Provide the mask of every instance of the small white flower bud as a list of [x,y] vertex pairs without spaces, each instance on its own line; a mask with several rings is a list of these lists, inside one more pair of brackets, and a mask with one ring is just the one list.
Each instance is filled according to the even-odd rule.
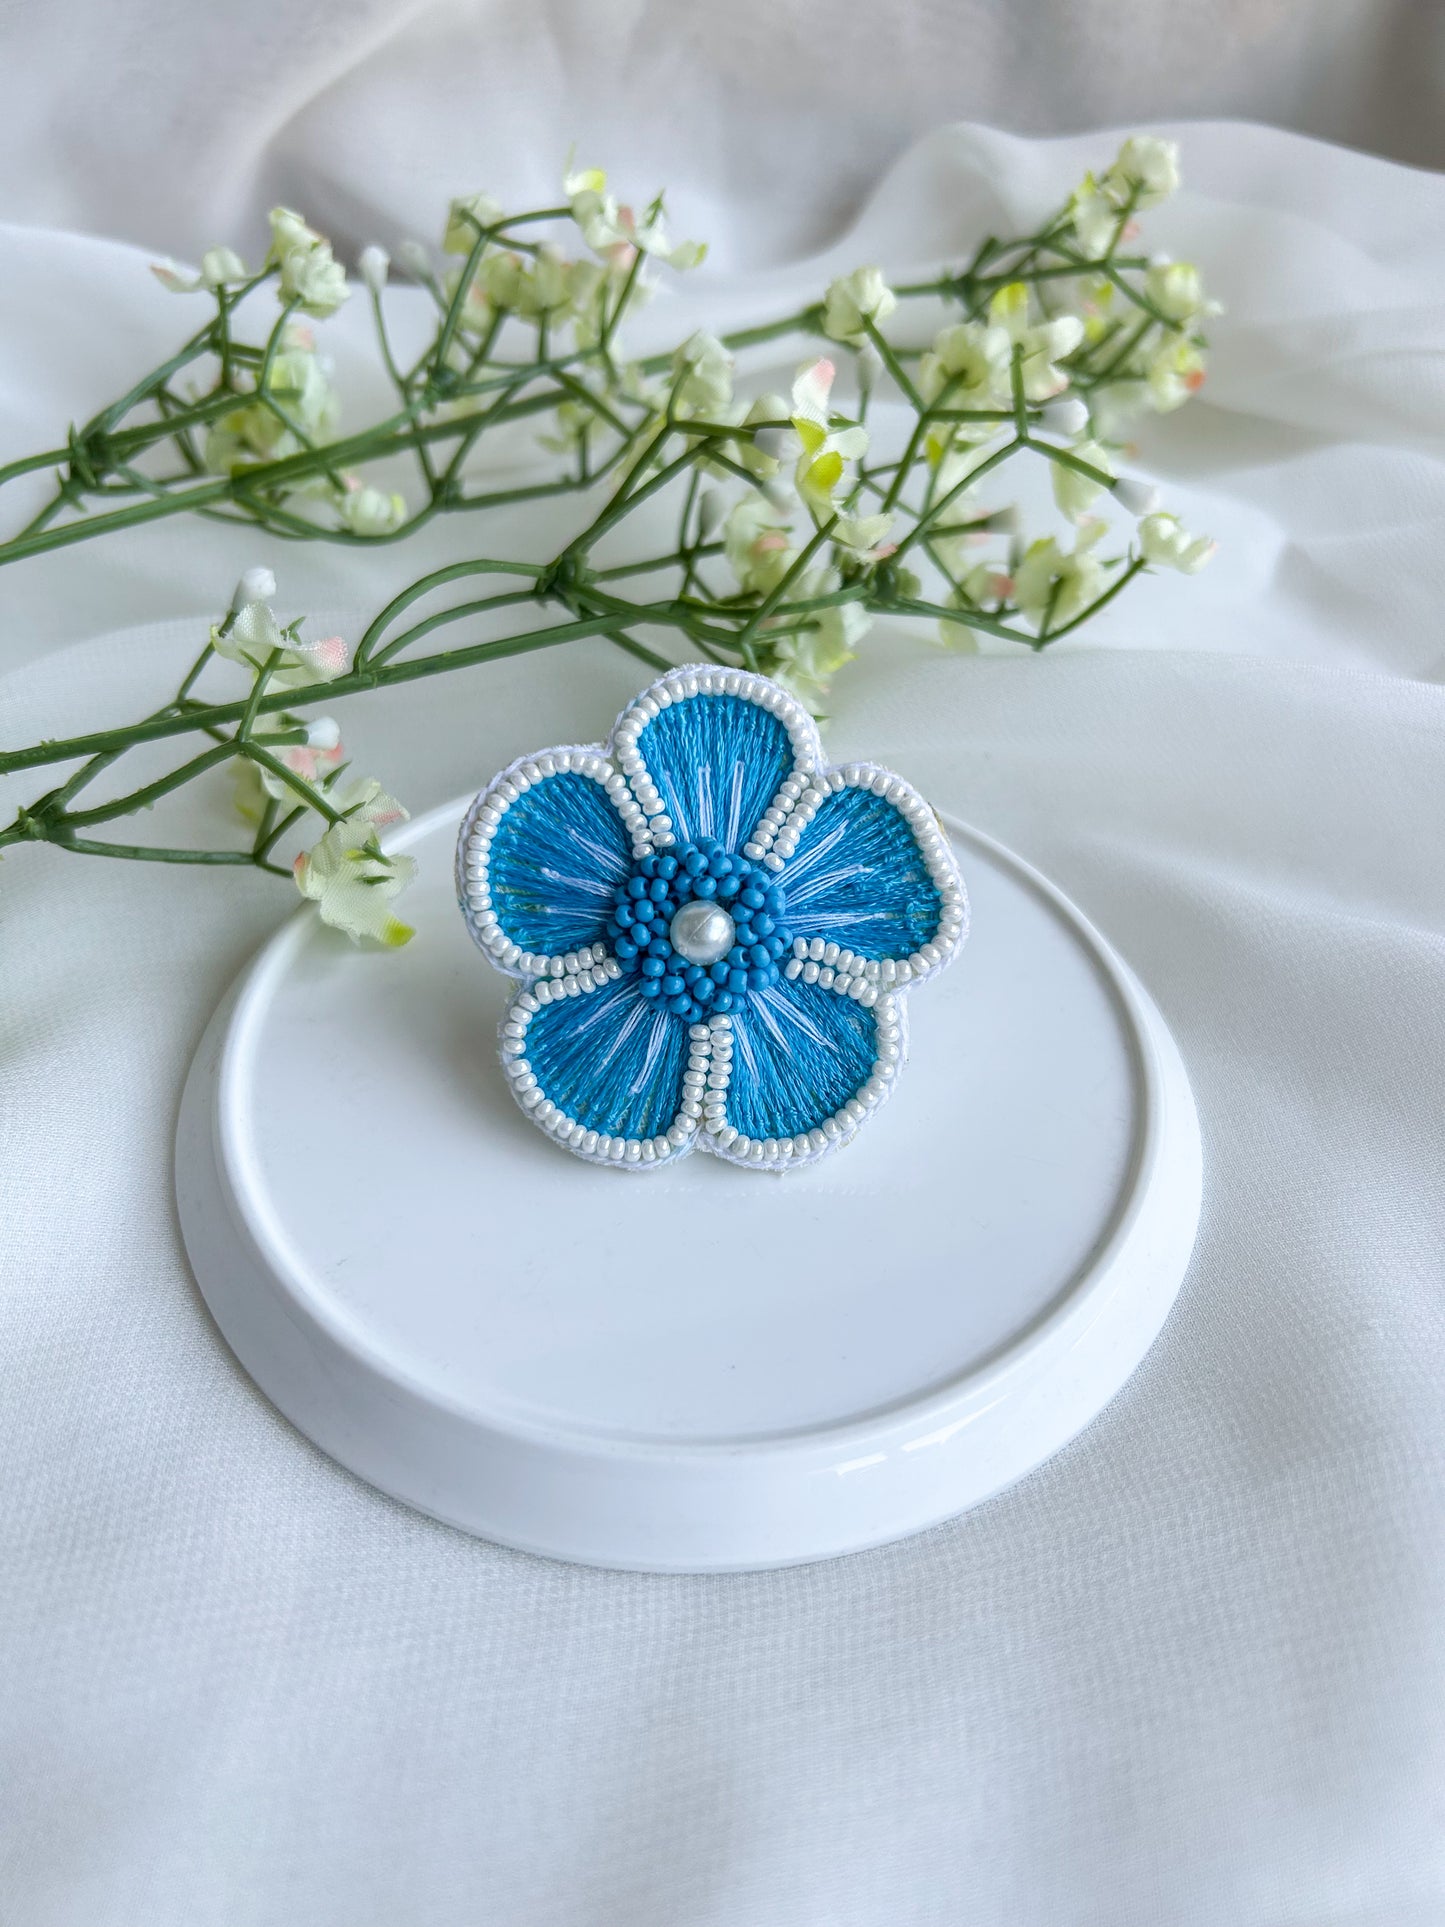
[[1047,403],[1041,410],[1041,424],[1051,432],[1067,436],[1074,436],[1082,433],[1088,427],[1089,415],[1087,405],[1078,396],[1068,396]]
[[203,255],[201,263],[201,279],[205,286],[212,289],[220,288],[229,282],[237,282],[245,279],[246,271],[243,263],[238,255],[229,247],[216,247],[209,250]]
[[430,257],[426,248],[419,242],[413,239],[402,241],[398,250],[398,256],[402,264],[410,274],[420,279],[430,279],[432,270]]
[[232,600],[231,607],[235,612],[253,603],[268,602],[276,593],[276,578],[269,568],[258,565],[246,569],[238,581]]
[[390,266],[390,257],[386,250],[373,243],[364,248],[359,256],[358,267],[363,282],[373,294],[379,295],[386,285]]
[[710,486],[702,490],[698,504],[698,537],[705,542],[710,540],[722,523],[725,511],[724,501],[720,490]]
[[340,728],[336,720],[328,715],[315,719],[306,725],[307,746],[327,752],[336,749],[340,742]]
[[1159,492],[1155,486],[1129,477],[1122,477],[1113,484],[1112,492],[1115,498],[1126,511],[1137,517],[1145,517],[1153,514],[1159,507]]

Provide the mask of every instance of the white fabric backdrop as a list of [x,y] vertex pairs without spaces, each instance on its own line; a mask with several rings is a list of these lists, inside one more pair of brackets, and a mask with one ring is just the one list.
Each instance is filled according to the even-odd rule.
[[330,234],[356,245],[431,224],[438,186],[486,185],[513,205],[543,205],[574,139],[593,165],[626,167],[644,198],[665,183],[729,268],[794,257],[838,233],[881,172],[913,141],[941,123],[967,118],[1039,136],[1145,118],[1249,117],[1424,166],[1445,166],[1445,11],[1425,0],[922,0],[884,7],[872,0],[728,0],[726,7],[634,0],[249,0],[245,8],[130,0],[73,9],[11,0],[0,33],[0,219],[51,224],[194,253],[221,237],[255,244],[271,200],[303,201]]
[[[1043,865],[1103,924],[1158,997],[1191,1066],[1206,1134],[1207,1212],[1190,1280],[1158,1346],[1127,1391],[1071,1450],[989,1507],[904,1545],[794,1573],[708,1581],[574,1571],[481,1545],[402,1510],[333,1468],[270,1411],[229,1360],[188,1278],[169,1195],[168,1150],[182,1070],[226,979],[288,906],[275,885],[25,852],[4,864],[3,1174],[7,1236],[0,1250],[0,1916],[34,1927],[475,1927],[1160,1927],[1434,1927],[1445,1912],[1445,1317],[1442,1313],[1445,1009],[1441,586],[1445,586],[1445,182],[1252,128],[1188,129],[1189,195],[1156,224],[1158,242],[1202,257],[1229,304],[1206,403],[1145,447],[1176,500],[1227,540],[1211,576],[1149,585],[1088,647],[1050,660],[959,660],[884,639],[839,687],[836,751],[880,755]],[[0,577],[0,740],[82,726],[163,691],[183,640],[252,553],[219,530],[173,525]],[[118,246],[15,229],[3,236],[0,371],[8,441],[35,445],[173,338],[178,310]],[[635,676],[599,645],[540,671],[519,662],[483,672],[462,701],[417,684],[383,717],[356,706],[347,737],[418,808],[461,789],[527,744],[601,733]],[[1055,198],[1112,138],[1033,144],[956,128],[915,149],[824,263],[908,266],[957,246],[986,219]],[[369,606],[421,567],[421,547],[368,557],[286,550],[288,601]],[[800,268],[696,281],[656,325],[750,315],[798,293]]]

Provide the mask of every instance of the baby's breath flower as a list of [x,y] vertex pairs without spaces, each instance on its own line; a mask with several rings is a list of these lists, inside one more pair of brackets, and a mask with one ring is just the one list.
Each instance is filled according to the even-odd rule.
[[780,582],[797,557],[790,526],[780,518],[779,513],[762,495],[750,492],[733,505],[724,525],[724,552],[742,590],[764,596]]
[[358,268],[363,282],[372,294],[380,295],[386,286],[390,268],[390,257],[386,250],[378,245],[372,244],[363,249],[358,260]]
[[1148,517],[1158,508],[1159,492],[1156,486],[1131,477],[1122,477],[1115,481],[1112,490],[1113,496],[1127,512],[1137,517]]
[[277,591],[276,579],[271,569],[263,565],[256,565],[246,569],[239,579],[229,608],[233,614],[248,604],[255,602],[268,603]]
[[1035,620],[1040,628],[1056,629],[1077,617],[1102,594],[1106,581],[1106,568],[1091,551],[1106,531],[1100,520],[1080,525],[1071,551],[1063,550],[1052,536],[1034,541],[1026,551],[1014,577],[1014,599],[1020,611]]
[[229,247],[219,246],[208,250],[203,254],[201,262],[201,278],[206,286],[213,289],[247,279],[247,271],[243,262],[237,253]]
[[[344,760],[345,752],[334,718],[321,718],[307,729],[306,743],[267,745],[269,754],[302,781],[321,789]],[[299,792],[276,773],[242,757],[235,762],[235,807],[245,820],[259,821],[268,798],[295,804]],[[272,720],[284,726],[295,719],[282,716]]]
[[301,214],[283,206],[277,206],[270,211],[269,220],[272,241],[267,260],[278,265],[287,254],[298,249],[304,250],[320,243],[323,237],[307,223]]
[[1217,544],[1209,537],[1191,537],[1181,525],[1177,516],[1167,512],[1156,512],[1145,517],[1139,524],[1139,549],[1144,560],[1153,566],[1171,568],[1186,574],[1195,574],[1206,565],[1217,549]]
[[270,211],[271,245],[267,259],[280,267],[280,287],[283,298],[296,301],[306,313],[321,319],[331,314],[348,298],[345,270],[334,259],[330,244],[294,210],[278,206]]
[[833,339],[856,344],[868,340],[865,323],[870,321],[878,328],[896,308],[897,300],[877,266],[864,266],[831,283],[825,296],[824,332]]
[[[1014,590],[1013,577],[991,564],[980,561],[965,571],[947,598],[947,606],[963,612],[992,612],[1008,601]],[[938,639],[945,647],[961,653],[977,653],[979,646],[978,632],[965,620],[944,617],[938,623]]]
[[286,254],[281,261],[281,290],[285,296],[298,302],[305,313],[320,318],[328,317],[347,299],[349,291],[344,268],[334,259],[330,244],[323,241],[308,248],[296,248]]
[[349,486],[338,502],[342,526],[353,534],[365,537],[377,537],[393,533],[405,522],[407,515],[406,501],[400,493],[383,491],[349,477],[354,486]]
[[[1009,366],[1011,347],[1009,332],[1001,326],[968,321],[943,329],[919,362],[918,388],[926,404],[938,403],[947,390],[946,406],[961,409],[996,410],[1007,406],[1009,399]],[[997,431],[994,423],[957,423],[953,434],[959,439],[987,439]]]
[[887,540],[895,518],[889,511],[861,517],[840,517],[832,528],[831,537],[834,544],[860,561],[871,563],[887,558],[896,545]]
[[990,303],[989,322],[1007,333],[1013,350],[1022,350],[1022,375],[1025,398],[1031,402],[1043,402],[1059,394],[1068,386],[1068,376],[1055,364],[1073,353],[1084,340],[1084,328],[1080,317],[1071,314],[1061,315],[1035,323],[1031,318],[1030,292],[1026,284],[1016,281],[998,290]]
[[240,257],[230,247],[218,246],[208,250],[202,255],[199,273],[187,276],[168,264],[153,264],[152,272],[170,292],[193,292],[203,289],[214,292],[230,284],[244,281],[247,277],[247,271]]
[[785,431],[773,425],[790,417],[789,405],[779,394],[767,393],[755,399],[742,415],[742,425],[747,427],[765,423],[769,426],[755,427],[753,435],[740,437],[730,450],[734,459],[760,482],[778,474],[784,443]]
[[409,883],[415,872],[415,859],[383,852],[377,835],[380,827],[406,820],[407,812],[372,779],[367,780],[330,799],[344,814],[343,821],[331,825],[312,849],[297,855],[292,870],[301,895],[316,902],[321,919],[357,941],[370,940],[388,947],[400,947],[415,933],[391,913],[390,901]]
[[424,244],[414,238],[408,238],[399,243],[398,258],[408,274],[419,281],[427,281],[432,277],[433,269],[432,258]]
[[[814,611],[809,618],[811,626],[795,634],[782,636],[766,645],[764,659],[765,671],[786,687],[816,714],[825,702],[832,677],[858,654],[856,647],[871,626],[871,619],[857,603],[849,602]],[[799,601],[809,594],[829,594],[837,585],[836,577],[826,573],[815,582],[800,586]]]
[[857,425],[835,429],[830,426],[828,403],[835,374],[833,362],[821,358],[803,367],[793,385],[792,423],[803,449],[794,474],[795,487],[820,521],[832,513],[832,499],[848,461],[860,459],[868,448],[868,432]]
[[1014,594],[1014,580],[1008,573],[988,563],[978,563],[966,573],[960,585],[975,606],[981,608],[998,607]]
[[213,628],[209,638],[211,646],[217,655],[240,664],[255,672],[263,669],[274,653],[286,651],[287,640],[268,602],[258,598],[235,609],[225,622]]
[[[1062,463],[1051,463],[1051,477],[1054,496],[1059,509],[1074,522],[1080,523],[1105,489],[1106,482],[1097,481]],[[1075,446],[1070,453],[1112,478],[1115,472],[1109,452],[1097,442],[1085,441]]]
[[[576,314],[585,314],[593,308],[607,280],[606,272],[599,264],[580,258],[569,260],[566,267],[567,303]],[[632,299],[637,299],[638,289],[635,284]],[[642,291],[645,296],[650,290],[644,285]]]
[[450,202],[442,243],[443,252],[465,256],[470,254],[482,230],[493,227],[501,221],[503,209],[493,198],[483,193],[477,193],[470,196],[455,198]]
[[314,682],[330,681],[345,673],[350,665],[350,648],[342,636],[329,636],[313,639],[305,639],[298,636],[289,641],[287,657],[272,679],[277,688],[302,687]]
[[1177,191],[1180,181],[1178,143],[1150,136],[1138,135],[1127,138],[1104,179],[1104,190],[1121,206],[1131,199],[1136,209],[1144,210],[1156,205]]
[[[964,619],[945,616],[938,619],[935,632],[937,641],[945,648],[959,654],[978,654],[980,645],[977,632]],[[967,606],[956,592],[950,592],[946,606],[963,609]]]
[[1160,203],[1179,187],[1178,144],[1147,136],[1135,136],[1125,141],[1112,165],[1100,180],[1088,173],[1069,204],[1076,237],[1090,256],[1104,255],[1119,237],[1126,210],[1145,210]]
[[[672,479],[673,524],[664,546],[596,571],[641,620],[655,587],[632,577],[661,569],[686,578],[673,611],[685,649],[770,670],[817,709],[877,609],[942,617],[941,637],[961,648],[994,631],[1044,647],[1145,566],[1194,573],[1214,550],[1158,508],[1153,488],[1117,471],[1133,414],[1177,408],[1204,380],[1202,322],[1215,311],[1192,264],[1113,250],[1179,181],[1173,144],[1139,135],[1035,232],[995,242],[992,258],[1017,263],[984,312],[942,330],[921,356],[907,346],[901,462],[858,471],[869,445],[862,419],[894,351],[874,335],[901,303],[877,266],[857,267],[796,312],[739,339],[810,327],[848,345],[860,398],[833,409],[833,361],[810,360],[786,398],[735,399],[732,355],[714,335],[696,334],[674,355],[629,362],[621,323],[654,287],[649,254],[681,268],[701,260],[702,248],[668,242],[660,198],[640,211],[618,204],[599,170],[567,172],[567,205],[508,217],[480,193],[451,203],[439,252],[405,242],[397,257],[426,288],[427,333],[397,358],[383,329],[383,369],[403,400],[336,443],[337,399],[313,333],[291,310],[328,316],[349,292],[330,243],[293,208],[272,209],[269,251],[257,274],[230,248],[208,248],[198,268],[156,267],[168,289],[211,292],[210,319],[173,359],[71,439],[58,490],[30,547],[104,529],[106,499],[145,483],[157,514],[187,508],[187,465],[236,479],[205,490],[225,519],[270,521],[292,502],[291,529],[331,540],[387,541],[459,501],[513,503],[538,491],[524,476],[481,494],[461,482],[494,422],[505,438],[537,408],[555,409],[551,490],[608,497],[543,574],[590,579],[597,545],[634,508],[666,509],[659,487]],[[391,943],[410,935],[389,907],[411,864],[382,850],[377,830],[403,813],[374,781],[340,796],[343,750],[334,718],[303,719],[273,706],[322,696],[326,684],[385,686],[408,668],[379,664],[353,677],[348,642],[277,620],[271,571],[247,570],[210,639],[251,702],[230,754],[254,821],[290,826],[284,796],[308,800],[327,822],[295,865],[298,885],[336,927]],[[1028,543],[1002,463],[1048,460],[1057,504],[1076,529]],[[49,797],[0,836],[66,842],[86,816]],[[247,328],[239,291],[273,277],[288,311],[274,341]],[[193,672],[166,714],[189,733],[225,731],[237,705],[188,704]],[[1103,558],[1097,506],[1106,490],[1138,520],[1138,540]],[[414,463],[424,511],[341,466],[385,476],[395,457]],[[385,249],[363,248],[351,273],[379,304],[391,270]],[[587,244],[574,260],[529,226],[568,212]],[[950,273],[908,294],[952,298],[969,291],[968,277]],[[273,868],[273,841],[261,836],[225,857]],[[147,736],[145,724],[105,733],[116,753]],[[903,564],[918,537],[917,565],[943,581],[927,590]],[[518,613],[517,646],[533,641],[532,614]],[[442,649],[431,666],[447,670],[470,656]]]
[[1087,405],[1079,397],[1072,395],[1043,404],[1041,411],[1041,425],[1050,432],[1071,437],[1082,434],[1089,424],[1089,413]]
[[1090,172],[1074,194],[1070,203],[1070,214],[1075,234],[1081,248],[1092,257],[1102,256],[1109,247],[1119,226],[1120,210]]
[[[491,326],[495,311],[486,291],[482,274],[474,274],[469,278],[458,320],[458,330],[476,336],[484,335]],[[445,270],[441,280],[442,291],[449,304],[454,299],[465,271],[460,264]],[[465,373],[470,364],[471,354],[454,339],[448,361],[460,373]]]
[[[292,320],[284,328],[279,350],[273,360],[265,391],[278,406],[270,407],[260,400],[245,403],[213,423],[203,444],[206,469],[215,474],[236,474],[259,463],[277,460],[299,452],[303,445],[296,431],[314,445],[332,439],[340,410],[327,373],[329,363],[315,353],[314,337],[308,326]],[[325,491],[326,484],[311,481],[300,487]]]
[[1206,301],[1199,271],[1192,263],[1171,261],[1165,255],[1153,259],[1144,277],[1144,293],[1153,306],[1172,320],[1181,323],[1191,322],[1210,312],[1217,312],[1217,305]]
[[1181,406],[1202,387],[1205,379],[1205,360],[1196,345],[1182,335],[1167,338],[1150,360],[1147,373],[1147,386],[1150,405],[1159,412],[1169,412]]
[[568,172],[563,183],[573,218],[590,247],[618,270],[629,270],[638,252],[653,255],[679,270],[698,266],[706,255],[706,244],[686,242],[673,246],[668,243],[660,196],[639,219],[631,207],[621,206],[606,190],[606,173],[597,168]]
[[672,363],[676,396],[675,407],[680,415],[716,419],[729,409],[732,399],[732,357],[716,336],[699,330],[674,354]]
[[723,523],[726,512],[726,506],[721,490],[714,486],[708,486],[701,490],[697,505],[697,533],[699,541],[706,543],[711,541]]
[[217,655],[240,664],[256,674],[269,670],[269,685],[277,689],[301,687],[334,679],[348,668],[351,654],[344,638],[333,636],[316,639],[301,639],[294,624],[283,630],[266,600],[247,602],[233,617],[211,629],[210,642]]
[[988,516],[980,511],[975,487],[965,486],[972,471],[987,458],[987,450],[971,442],[952,446],[933,456],[935,472],[932,494],[934,501],[947,503],[941,521],[934,525],[929,544],[945,568],[955,575],[971,557],[974,550],[990,534],[1008,533],[1003,520],[1006,510]]

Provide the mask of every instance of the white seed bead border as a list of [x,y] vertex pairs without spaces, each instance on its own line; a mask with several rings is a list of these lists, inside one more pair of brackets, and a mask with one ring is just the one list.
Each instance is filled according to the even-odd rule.
[[773,847],[783,867],[793,855],[803,832],[830,795],[852,788],[865,790],[891,803],[905,820],[940,899],[939,925],[935,937],[905,958],[868,959],[821,937],[794,936],[792,957],[783,970],[786,978],[817,984],[870,1003],[869,990],[879,993],[921,983],[950,964],[967,937],[970,910],[966,890],[951,846],[934,810],[909,782],[880,766],[860,763],[815,773],[778,831]]
[[863,1123],[891,1096],[907,1056],[907,1016],[905,1000],[889,995],[874,1000],[875,1050],[871,1074],[838,1110],[808,1131],[789,1137],[749,1138],[726,1121],[726,1094],[732,1066],[731,1016],[714,1016],[710,1021],[712,1052],[697,1148],[728,1162],[752,1169],[783,1171],[811,1164],[849,1142]]
[[[673,844],[675,827],[638,747],[639,738],[652,720],[673,704],[703,695],[731,696],[746,700],[778,718],[789,734],[795,766],[766,811],[758,828],[769,827],[768,844],[787,813],[778,807],[781,797],[800,795],[812,773],[822,765],[822,748],[815,721],[805,708],[774,682],[762,676],[734,668],[689,665],[667,673],[645,691],[621,714],[608,745],[646,819],[646,842],[634,847],[638,856]],[[742,855],[767,863],[766,843],[760,844],[755,837],[743,846]]]
[[635,837],[644,820],[627,783],[598,744],[557,749],[518,759],[490,783],[475,799],[463,820],[457,845],[456,882],[458,900],[471,935],[498,969],[519,979],[559,978],[603,963],[609,952],[600,941],[579,951],[555,954],[529,952],[511,940],[499,922],[489,887],[490,848],[504,815],[531,787],[551,776],[576,773],[596,782],[617,810],[626,830]]
[[785,1137],[752,1138],[727,1122],[726,1093],[731,1079],[733,1019],[723,1013],[689,1026],[687,1061],[678,1111],[666,1133],[642,1139],[600,1132],[571,1116],[546,1096],[526,1054],[526,1034],[539,1011],[560,1000],[592,994],[620,976],[620,966],[609,958],[602,966],[557,980],[543,979],[514,995],[504,1013],[499,1032],[502,1067],[515,1101],[529,1120],[573,1154],[589,1162],[622,1169],[645,1169],[676,1161],[697,1149],[746,1168],[778,1171],[806,1166],[847,1143],[893,1092],[907,1055],[907,1012],[903,999],[887,994],[874,1002],[875,1048],[871,1074],[835,1112],[808,1131]]
[[504,1013],[499,1032],[502,1067],[515,1101],[532,1122],[575,1155],[594,1163],[625,1169],[650,1169],[688,1154],[696,1146],[710,1059],[709,1026],[698,1023],[689,1027],[689,1048],[681,1105],[666,1133],[644,1139],[597,1132],[566,1113],[544,1093],[526,1055],[526,1033],[540,1010],[557,1001],[591,994],[621,977],[621,965],[609,957],[600,966],[556,979],[544,978],[514,994]]

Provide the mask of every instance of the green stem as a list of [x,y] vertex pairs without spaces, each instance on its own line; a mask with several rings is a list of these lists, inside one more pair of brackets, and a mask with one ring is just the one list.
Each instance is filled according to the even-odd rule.
[[748,657],[753,640],[761,626],[785,599],[788,590],[802,575],[813,558],[828,539],[839,517],[832,514],[825,523],[819,526],[771,591],[767,594],[738,634],[737,647]]
[[[491,661],[594,636],[611,635],[629,623],[657,619],[647,611],[630,612],[626,619],[611,612],[516,636],[358,670],[332,680],[267,694],[259,705],[259,713],[338,699],[347,695],[418,680]],[[0,754],[0,775],[75,759],[210,727],[223,728],[239,722],[247,706],[244,702],[208,705],[180,715],[162,713],[133,726],[43,742],[21,750]]]
[[936,521],[952,502],[986,474],[1000,466],[1018,452],[1020,444],[1014,439],[993,452],[976,465],[954,486],[925,509],[914,525],[899,542],[894,552],[893,561],[898,562]]
[[241,866],[254,867],[283,878],[290,876],[290,871],[280,866],[256,859],[250,851],[204,851],[107,843],[79,838],[57,843],[56,847],[78,854],[173,864]]
[[886,340],[870,317],[864,316],[864,326],[869,339],[902,393],[916,412],[921,413],[925,411],[925,405],[917,389],[903,367],[892,347]]
[[376,665],[385,663],[410,645],[438,628],[454,622],[534,600],[536,591],[529,589],[479,599],[438,612],[413,625],[373,652],[368,661]]
[[[288,812],[276,814],[268,826],[264,821],[253,848],[253,855],[258,862],[262,862],[285,834],[306,815],[305,806],[298,805]],[[275,799],[268,799],[268,815],[276,808]]]
[[267,771],[299,797],[304,805],[318,813],[332,826],[345,821],[344,813],[335,810],[320,789],[306,781],[279,759],[272,756],[252,739],[241,741],[238,737],[240,753],[247,759]]
[[354,656],[354,668],[359,671],[366,666],[377,643],[399,614],[427,595],[451,583],[481,574],[497,573],[536,578],[543,573],[542,565],[513,561],[476,558],[433,571],[412,584],[392,599],[373,620],[361,638]]
[[142,809],[220,764],[231,759],[237,753],[234,743],[228,740],[201,753],[165,776],[110,803],[79,812],[66,812],[58,821],[66,827],[90,827]]

